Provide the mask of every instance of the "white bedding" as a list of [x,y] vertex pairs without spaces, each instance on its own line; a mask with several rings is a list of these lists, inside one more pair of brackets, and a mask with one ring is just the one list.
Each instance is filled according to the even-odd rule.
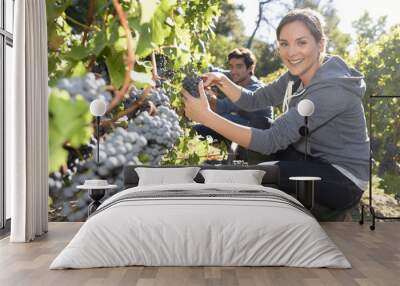
[[192,266],[196,265],[233,266],[281,266],[351,268],[350,264],[313,217],[300,209],[282,201],[272,199],[235,197],[202,197],[142,198],[112,203],[117,200],[138,192],[153,191],[183,190],[205,192],[210,189],[221,191],[262,190],[273,196],[278,195],[299,204],[294,198],[276,189],[251,185],[225,184],[193,184],[135,187],[121,192],[108,199],[99,207],[101,211],[89,218],[72,240],[50,265],[50,269],[103,267],[135,265],[156,266]]

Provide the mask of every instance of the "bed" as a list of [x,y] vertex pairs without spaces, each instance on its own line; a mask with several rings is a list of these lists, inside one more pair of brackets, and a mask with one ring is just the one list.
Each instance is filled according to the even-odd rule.
[[279,168],[273,165],[244,167],[240,166],[201,166],[201,171],[220,169],[228,172],[237,171],[258,170],[262,171],[261,184],[204,182],[203,174],[198,171],[192,183],[177,183],[145,185],[138,185],[139,179],[136,166],[128,166],[124,169],[125,189],[103,202],[96,212],[87,220],[73,239],[50,265],[50,269],[109,267],[136,265],[153,266],[277,266],[351,268],[350,264],[343,254],[330,239],[312,215],[296,199],[279,190]]

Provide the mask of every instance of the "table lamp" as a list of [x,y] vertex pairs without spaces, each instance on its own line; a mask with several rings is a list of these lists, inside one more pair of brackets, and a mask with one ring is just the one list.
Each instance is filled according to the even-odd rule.
[[304,126],[302,126],[299,130],[300,135],[304,136],[305,138],[305,160],[307,160],[308,146],[308,137],[309,133],[308,124],[308,117],[312,115],[314,112],[315,107],[312,101],[308,99],[303,99],[298,103],[297,108],[299,114],[304,117]]
[[99,145],[100,135],[99,133],[100,117],[104,115],[106,111],[107,107],[106,103],[103,100],[99,99],[95,99],[97,100],[93,100],[90,104],[90,111],[92,115],[96,117],[96,129],[97,149],[97,154],[96,158],[97,168],[99,165]]

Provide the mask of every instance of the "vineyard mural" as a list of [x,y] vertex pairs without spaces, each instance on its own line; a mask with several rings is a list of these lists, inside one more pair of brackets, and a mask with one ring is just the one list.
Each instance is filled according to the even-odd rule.
[[[51,218],[57,220],[81,220],[87,217],[87,206],[90,200],[85,192],[81,192],[76,188],[87,179],[103,178],[122,187],[122,166],[126,164],[195,164],[208,157],[207,142],[199,142],[187,126],[186,121],[182,116],[181,83],[186,71],[198,71],[207,67],[210,56],[207,52],[207,43],[212,36],[213,22],[220,12],[220,1],[214,0],[184,1],[169,0],[123,1],[75,1],[49,1],[47,5],[49,48],[49,84],[50,88],[49,107],[49,179]],[[99,160],[99,167],[95,161],[96,144],[94,119],[89,110],[90,101],[98,98],[103,99],[108,105],[106,114],[101,120]]]
[[[236,11],[241,8],[226,0],[86,0],[47,0],[49,80],[49,192],[50,220],[65,221],[81,221],[87,218],[87,207],[90,201],[87,192],[78,190],[77,186],[89,179],[101,178],[122,188],[122,167],[127,164],[162,165],[183,165],[200,164],[207,160],[225,160],[228,154],[226,143],[200,139],[190,127],[192,123],[183,115],[182,82],[186,75],[205,73],[211,65],[224,67],[226,54],[233,48],[250,44],[258,60],[257,75],[266,83],[275,79],[282,71],[282,66],[276,55],[274,45],[244,36]],[[330,52],[340,55],[365,74],[368,87],[365,105],[366,111],[369,97],[378,94],[387,95],[389,100],[379,100],[373,107],[377,120],[374,124],[372,147],[375,155],[374,174],[374,187],[382,200],[381,212],[399,215],[400,190],[396,188],[399,184],[400,165],[400,116],[398,99],[389,97],[398,94],[400,87],[400,25],[386,30],[384,20],[374,23],[367,17],[362,18],[356,23],[358,38],[354,40],[355,51],[349,51],[350,36],[337,30],[337,16],[330,10],[325,10],[331,18],[328,34],[331,38]],[[107,104],[107,112],[100,120],[99,165],[94,158],[97,152],[96,121],[88,108],[94,99],[103,99]],[[294,8],[303,3],[308,1],[294,1]]]

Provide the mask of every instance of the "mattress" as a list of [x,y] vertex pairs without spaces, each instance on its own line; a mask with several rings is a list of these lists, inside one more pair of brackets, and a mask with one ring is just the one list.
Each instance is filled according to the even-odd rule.
[[343,254],[330,239],[312,215],[294,198],[277,189],[255,185],[225,184],[193,184],[184,184],[134,187],[121,192],[106,200],[98,209],[82,226],[75,236],[50,265],[50,269],[110,267],[137,265],[152,266],[277,266],[351,268],[350,264]]

